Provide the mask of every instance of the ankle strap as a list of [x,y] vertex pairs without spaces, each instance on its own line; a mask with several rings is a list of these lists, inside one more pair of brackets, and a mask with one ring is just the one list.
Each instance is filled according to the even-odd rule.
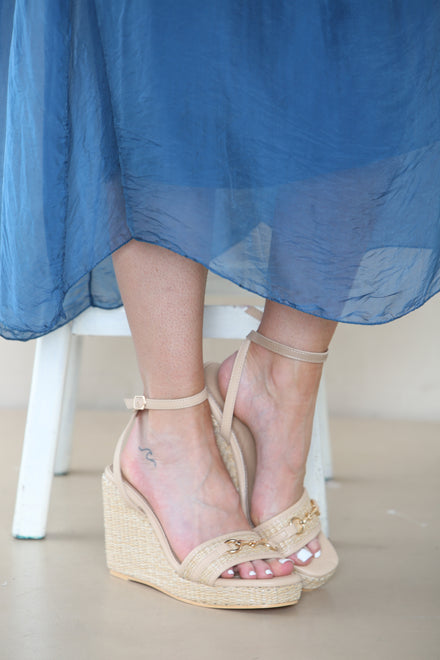
[[288,346],[268,338],[255,331],[252,331],[248,334],[247,339],[275,353],[288,358],[311,363],[324,363],[328,356],[328,349],[324,352],[311,352],[298,349]]
[[134,410],[132,417],[128,425],[123,432],[118,441],[115,450],[113,460],[113,471],[115,480],[124,499],[132,506],[132,502],[128,496],[121,471],[120,462],[120,457],[122,449],[129,435],[135,418],[138,412],[147,409],[154,410],[174,410],[192,407],[204,402],[207,398],[207,391],[205,387],[201,392],[189,397],[174,399],[149,399],[142,395],[135,396],[133,399],[124,399],[127,408]]
[[140,411],[148,409],[153,410],[174,410],[187,408],[195,406],[203,402],[207,399],[207,392],[205,387],[201,392],[189,397],[174,399],[151,399],[147,398],[143,395],[138,395],[131,399],[123,399],[127,408],[137,411]]

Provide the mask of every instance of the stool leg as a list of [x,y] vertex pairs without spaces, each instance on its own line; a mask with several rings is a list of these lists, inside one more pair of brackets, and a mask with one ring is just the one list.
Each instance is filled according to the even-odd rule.
[[18,484],[12,533],[16,538],[39,539],[45,536],[56,448],[63,396],[65,378],[71,335],[71,325],[67,325],[37,340],[36,350],[22,456]]
[[322,433],[320,416],[316,408],[313,425],[311,444],[306,467],[306,472],[305,485],[311,497],[316,500],[320,509],[320,517],[322,530],[327,537],[329,533],[329,525],[323,464],[322,453],[322,444],[321,435]]
[[329,480],[333,478],[333,473],[331,449],[331,441],[329,427],[328,411],[325,379],[323,375],[319,389],[316,408],[319,419],[320,432],[322,455],[324,474],[325,479]]
[[82,345],[82,336],[72,334],[70,347],[61,413],[61,417],[55,462],[54,474],[58,476],[67,474],[70,467],[70,463],[72,439],[72,434],[76,405],[76,398],[79,368],[81,359]]

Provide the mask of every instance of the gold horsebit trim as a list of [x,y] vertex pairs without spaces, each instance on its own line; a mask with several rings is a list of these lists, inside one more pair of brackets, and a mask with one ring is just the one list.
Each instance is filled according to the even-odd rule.
[[[267,548],[276,552],[280,550],[276,547],[268,543],[266,539],[263,538],[255,541],[246,541],[239,539],[229,539],[225,541],[225,544],[230,546],[229,553],[234,554],[240,552],[245,547],[254,548],[258,546],[268,547]],[[296,526],[296,533],[300,534],[304,533],[307,523],[312,521],[315,517],[319,517],[320,513],[319,508],[315,500],[311,499],[311,509],[305,514],[303,518],[294,517],[290,520],[289,524]]]
[[232,547],[226,552],[233,554],[240,552],[244,547],[254,548],[258,546],[263,546],[275,552],[279,551],[277,547],[270,544],[264,538],[258,540],[252,541],[246,541],[239,539],[228,539],[224,543]]
[[290,521],[289,525],[294,525],[296,529],[296,533],[299,535],[304,533],[307,523],[312,521],[314,517],[319,517],[320,513],[319,508],[315,500],[311,499],[311,507],[309,511],[305,514],[303,518],[293,517]]

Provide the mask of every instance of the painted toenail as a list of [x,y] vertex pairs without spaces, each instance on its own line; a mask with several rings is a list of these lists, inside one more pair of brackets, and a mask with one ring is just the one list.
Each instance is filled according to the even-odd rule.
[[298,559],[303,562],[307,561],[309,559],[313,556],[312,552],[311,552],[306,548],[302,548],[297,554]]
[[230,575],[235,575],[234,570],[230,569],[226,572]]
[[280,564],[284,564],[288,562],[292,563],[293,564],[294,564],[293,560],[292,560],[288,558],[283,558],[278,560]]
[[266,575],[273,575],[273,573],[270,569],[266,569],[265,572]]
[[321,550],[318,550],[314,555],[315,558],[319,558],[321,555]]
[[249,572],[249,576],[256,576],[256,572],[253,570]]

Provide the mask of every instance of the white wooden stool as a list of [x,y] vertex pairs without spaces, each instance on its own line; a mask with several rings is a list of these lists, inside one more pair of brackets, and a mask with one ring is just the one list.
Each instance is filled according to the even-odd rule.
[[[72,427],[75,411],[77,379],[80,361],[82,336],[86,335],[105,336],[129,336],[130,332],[124,308],[109,310],[89,308],[70,323],[37,340],[21,463],[17,491],[12,533],[14,537],[24,539],[40,539],[45,537],[53,474],[66,474],[69,468]],[[257,321],[245,312],[248,305],[262,305],[261,299],[220,278],[210,275],[206,294],[203,333],[205,338],[228,339],[241,339],[257,326]],[[307,464],[306,485],[310,494],[319,504],[324,532],[328,535],[328,521],[324,478],[331,472],[326,401],[323,378],[314,421],[311,447]],[[323,452],[327,463],[323,465]]]

